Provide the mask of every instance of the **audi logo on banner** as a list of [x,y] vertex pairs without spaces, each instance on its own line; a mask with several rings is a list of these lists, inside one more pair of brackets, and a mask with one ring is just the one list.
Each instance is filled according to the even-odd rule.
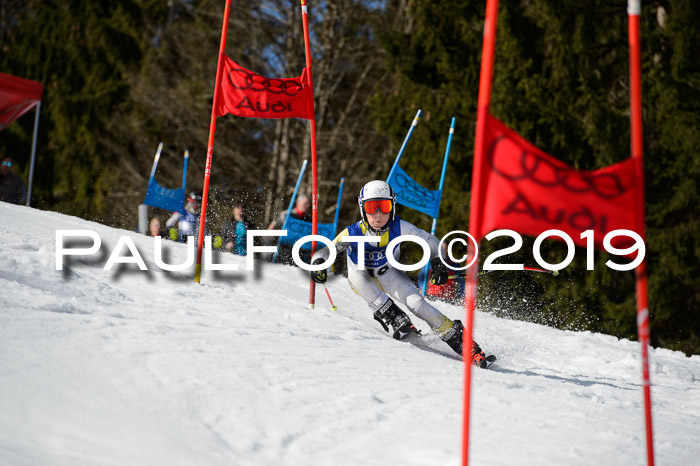
[[598,174],[594,175],[583,173],[572,179],[571,175],[577,173],[567,167],[556,167],[552,162],[524,149],[520,153],[519,164],[513,164],[513,168],[499,167],[496,158],[498,146],[504,139],[509,140],[508,135],[500,135],[494,139],[488,150],[488,157],[490,165],[493,171],[502,177],[512,181],[528,180],[540,186],[549,188],[560,187],[570,192],[578,194],[592,192],[604,199],[614,199],[624,194],[626,190],[618,176],[611,173]]
[[255,72],[246,69],[224,55],[224,70],[220,76],[218,100],[215,99],[215,112],[217,116],[222,116],[228,113],[239,116],[258,118],[299,118],[312,119],[312,107],[309,76],[305,68],[301,76],[289,78],[267,78]]
[[398,173],[395,177],[395,181],[398,188],[397,194],[403,196],[416,205],[426,208],[434,205],[437,201],[437,197],[436,193],[416,183],[413,179],[402,173]]
[[[285,95],[291,97],[296,96],[303,88],[302,84],[294,79],[266,78],[258,74],[242,68],[234,68],[229,73],[228,78],[232,87],[239,90],[257,92],[264,92],[279,95]],[[242,81],[245,85],[239,85]]]

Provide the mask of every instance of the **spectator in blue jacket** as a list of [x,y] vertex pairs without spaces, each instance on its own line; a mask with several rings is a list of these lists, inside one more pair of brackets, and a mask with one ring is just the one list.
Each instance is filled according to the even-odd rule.
[[226,222],[223,228],[222,235],[223,242],[225,249],[239,255],[246,255],[247,251],[247,231],[256,229],[255,225],[244,215],[245,207],[245,202],[239,201],[234,204],[231,217]]

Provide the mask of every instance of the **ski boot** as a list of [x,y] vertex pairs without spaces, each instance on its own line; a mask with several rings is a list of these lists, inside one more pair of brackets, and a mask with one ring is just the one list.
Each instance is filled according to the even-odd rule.
[[[472,355],[473,363],[476,367],[484,368],[488,367],[489,363],[491,360],[487,358],[485,354],[481,349],[477,343],[473,341],[472,351]],[[495,358],[493,355],[488,358]]]
[[405,339],[409,335],[422,333],[416,329],[405,312],[403,311],[389,298],[385,304],[378,310],[373,313],[374,319],[378,321],[387,332],[390,333],[389,326],[391,326],[393,332],[392,335],[394,339],[401,340]]
[[[452,322],[452,325],[445,331],[441,333],[441,339],[447,343],[456,353],[462,356],[463,352],[463,326],[460,320],[450,321],[448,318],[443,326]],[[472,344],[472,359],[475,366],[482,368],[486,368],[488,365],[485,354],[481,349],[477,343],[473,341]]]

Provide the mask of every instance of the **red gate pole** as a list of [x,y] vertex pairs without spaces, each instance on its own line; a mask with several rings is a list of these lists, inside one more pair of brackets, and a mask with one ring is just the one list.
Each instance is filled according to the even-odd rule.
[[[483,197],[485,187],[483,183],[483,172],[486,167],[484,163],[484,145],[486,125],[486,119],[489,113],[495,46],[499,0],[488,0],[486,8],[478,101],[474,156],[470,210],[469,232],[478,245],[481,239],[479,234],[482,214]],[[463,343],[464,379],[463,402],[463,425],[462,462],[463,466],[468,466],[470,407],[470,393],[471,387],[473,324],[474,312],[478,280],[478,257],[467,273],[465,293],[465,318],[466,326]],[[478,251],[472,251],[468,263]]]
[[[309,32],[308,23],[308,9],[306,0],[301,0],[301,7],[302,13],[307,75],[307,80],[310,90],[309,108],[311,139],[312,173],[312,235],[317,235],[318,211],[317,161],[316,138],[316,126],[314,104],[314,99],[311,58]],[[313,310],[315,303],[315,283],[311,278],[310,281],[309,308]],[[316,252],[317,243],[312,241],[311,256]]]
[[202,249],[204,241],[204,236],[208,195],[211,170],[216,122],[216,115],[215,110],[217,107],[222,71],[222,63],[225,49],[230,8],[230,0],[226,0],[222,28],[220,47],[218,60],[214,94],[207,151],[207,155],[204,176],[204,180],[198,239],[198,245],[195,269],[195,282],[200,283],[201,279],[201,271]]
[[[628,33],[630,56],[630,79],[631,157],[640,159],[636,178],[641,185],[637,192],[635,218],[637,232],[645,241],[645,215],[642,126],[641,83],[640,19],[641,9],[641,0],[628,0]],[[649,367],[649,344],[650,338],[649,321],[648,286],[646,259],[635,269],[635,284],[636,292],[638,337],[641,348],[646,437],[647,459],[648,466],[654,466],[651,404],[651,397]]]

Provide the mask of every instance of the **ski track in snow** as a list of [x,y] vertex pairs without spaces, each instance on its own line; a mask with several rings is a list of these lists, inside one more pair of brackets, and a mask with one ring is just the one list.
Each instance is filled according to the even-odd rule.
[[[391,340],[373,320],[371,311],[341,277],[331,277],[328,287],[339,310],[333,313],[322,290],[318,290],[316,310],[308,310],[308,275],[300,269],[256,261],[256,272],[204,272],[201,286],[192,282],[193,273],[163,273],[154,264],[152,238],[68,216],[0,203],[0,213],[7,221],[0,225],[0,414],[0,465],[193,465],[461,465],[462,363],[418,318],[412,319],[426,335],[418,345]],[[542,465],[645,464],[646,458],[639,344],[595,333],[562,331],[534,324],[497,318],[487,312],[476,312],[475,340],[499,358],[491,370],[473,370],[470,461],[476,465],[531,464]],[[658,348],[650,352],[656,460],[659,465],[695,464],[700,454],[700,358]],[[68,258],[69,270],[55,271],[55,233],[57,229],[94,229],[102,239],[101,255],[85,259]],[[102,269],[119,236],[131,236],[149,269],[148,273],[128,264],[108,271]],[[185,261],[186,246],[164,241],[171,264]],[[450,317],[463,319],[463,308],[437,302],[436,306]],[[215,253],[215,262],[246,265],[246,258]]]

